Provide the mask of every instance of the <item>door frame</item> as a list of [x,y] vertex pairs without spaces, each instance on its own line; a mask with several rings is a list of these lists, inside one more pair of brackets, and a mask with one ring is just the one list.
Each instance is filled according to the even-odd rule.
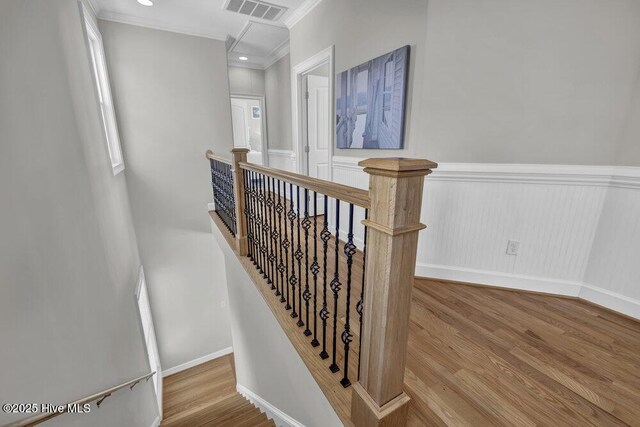
[[304,132],[306,128],[303,122],[305,119],[305,101],[303,79],[306,74],[315,68],[321,65],[328,64],[329,70],[328,82],[329,100],[329,114],[330,120],[328,121],[329,129],[328,159],[328,177],[329,181],[333,181],[333,166],[332,161],[334,149],[335,133],[335,112],[334,87],[335,81],[334,61],[335,49],[333,44],[331,46],[321,51],[309,58],[296,65],[292,69],[292,144],[295,151],[296,159],[296,166],[298,174],[308,175],[308,165],[306,159],[304,148],[305,137]]
[[265,95],[248,93],[238,92],[230,92],[230,103],[232,98],[246,99],[251,100],[256,100],[260,103],[261,113],[262,144],[262,158],[263,166],[269,166],[268,157],[268,153],[269,147],[268,140],[267,117],[266,104],[266,100]]

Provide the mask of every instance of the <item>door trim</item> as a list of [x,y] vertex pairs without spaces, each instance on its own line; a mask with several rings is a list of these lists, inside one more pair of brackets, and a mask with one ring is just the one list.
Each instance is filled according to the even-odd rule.
[[301,121],[304,117],[303,106],[304,108],[303,79],[304,75],[316,67],[324,64],[328,64],[329,70],[329,84],[328,88],[329,94],[329,114],[330,120],[328,121],[329,129],[328,166],[328,177],[329,181],[333,181],[333,167],[332,163],[335,134],[335,117],[334,84],[335,75],[334,66],[334,59],[335,51],[334,44],[309,58],[294,66],[292,70],[292,137],[293,147],[296,157],[297,172],[304,175],[308,175],[308,165],[303,156],[304,150],[303,144],[304,138],[303,132],[304,130]]
[[248,93],[236,92],[230,92],[230,103],[232,98],[255,100],[259,101],[262,114],[261,119],[262,139],[263,147],[261,155],[262,157],[262,161],[264,166],[269,166],[268,159],[268,153],[269,147],[268,140],[267,117],[266,104],[266,100],[265,95]]

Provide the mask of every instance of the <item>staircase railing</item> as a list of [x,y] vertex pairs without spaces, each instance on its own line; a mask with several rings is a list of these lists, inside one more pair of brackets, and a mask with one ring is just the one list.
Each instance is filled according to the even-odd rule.
[[411,298],[415,268],[418,232],[425,227],[420,222],[424,176],[438,165],[427,160],[396,158],[370,159],[359,162],[369,176],[369,191],[363,190],[289,172],[247,163],[247,149],[233,149],[231,162],[207,151],[211,164],[215,211],[235,239],[237,256],[249,258],[275,296],[296,324],[331,372],[340,374],[340,383],[344,388],[352,386],[351,420],[356,426],[401,425],[406,422],[409,398],[403,390]]
[[46,411],[42,413],[29,418],[11,423],[4,427],[29,427],[37,425],[51,419],[69,412],[73,412],[78,413],[84,411],[88,412],[84,406],[96,401],[96,406],[99,408],[103,401],[114,393],[124,388],[128,387],[132,390],[137,384],[143,381],[147,381],[157,373],[154,371],[147,374],[118,385],[78,400],[66,404],[54,406],[50,411]]

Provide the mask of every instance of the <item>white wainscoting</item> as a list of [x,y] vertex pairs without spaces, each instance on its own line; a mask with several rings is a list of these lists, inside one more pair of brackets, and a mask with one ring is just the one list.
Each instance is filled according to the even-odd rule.
[[[425,181],[422,221],[429,228],[420,233],[416,272],[420,276],[579,297],[635,317],[640,317],[640,264],[637,260],[640,250],[640,168],[592,166],[443,163]],[[360,159],[348,157],[333,157],[333,175],[336,182],[366,189],[368,178],[357,164]],[[508,240],[520,241],[518,256],[506,254]]]
[[286,170],[292,172],[297,172],[296,155],[294,151],[288,150],[272,149],[268,149],[268,157],[269,167]]

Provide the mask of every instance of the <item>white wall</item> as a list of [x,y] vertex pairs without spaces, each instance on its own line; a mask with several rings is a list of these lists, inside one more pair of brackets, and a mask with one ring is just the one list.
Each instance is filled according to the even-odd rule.
[[220,246],[224,254],[228,288],[237,382],[241,391],[250,393],[249,398],[257,396],[271,405],[265,409],[276,408],[303,425],[311,427],[343,426],[340,420],[271,311],[253,282],[233,252],[215,224],[211,222],[212,230],[216,244]]
[[230,66],[228,68],[230,91],[232,93],[261,95],[265,95],[265,70],[260,70],[240,67]]
[[290,56],[286,55],[271,66],[265,70],[265,89],[267,109],[267,128],[269,136],[269,149],[292,150],[291,97],[291,67]]
[[224,43],[218,41],[104,21],[99,24],[103,35],[124,152],[132,207],[141,256],[144,264],[163,368],[168,369],[230,346],[229,322],[224,278],[216,273],[224,266],[221,255],[211,241],[207,205],[212,199],[209,166],[203,155],[208,148],[220,153],[230,153],[232,142],[229,91]]
[[[632,167],[443,163],[425,179],[421,220],[428,228],[419,234],[416,275],[451,280],[580,297],[640,319],[640,286],[636,258],[639,250],[640,168]],[[366,189],[369,180],[353,157],[334,157],[334,181]],[[508,240],[520,241],[519,255],[506,255]],[[356,245],[361,246],[362,230],[356,229]]]
[[419,156],[442,162],[577,164],[605,165],[622,163],[640,166],[640,157],[630,164],[616,158],[617,147],[626,122],[640,66],[640,3],[634,0],[506,1],[502,0],[407,0],[393,3],[385,0],[324,0],[291,29],[291,63],[295,65],[330,45],[335,45],[335,68],[336,74],[406,44],[412,45],[407,114],[406,151],[336,150],[339,156]]
[[[0,402],[38,402],[66,403],[92,394],[148,373],[149,369],[134,296],[140,263],[126,187],[128,170],[114,177],[103,136],[78,4],[75,0],[5,0],[0,5],[0,176],[0,282]],[[106,400],[99,410],[94,405],[89,415],[65,415],[47,423],[52,426],[150,426],[158,414],[150,381],[131,390],[125,389]],[[0,413],[0,425],[28,416]]]

